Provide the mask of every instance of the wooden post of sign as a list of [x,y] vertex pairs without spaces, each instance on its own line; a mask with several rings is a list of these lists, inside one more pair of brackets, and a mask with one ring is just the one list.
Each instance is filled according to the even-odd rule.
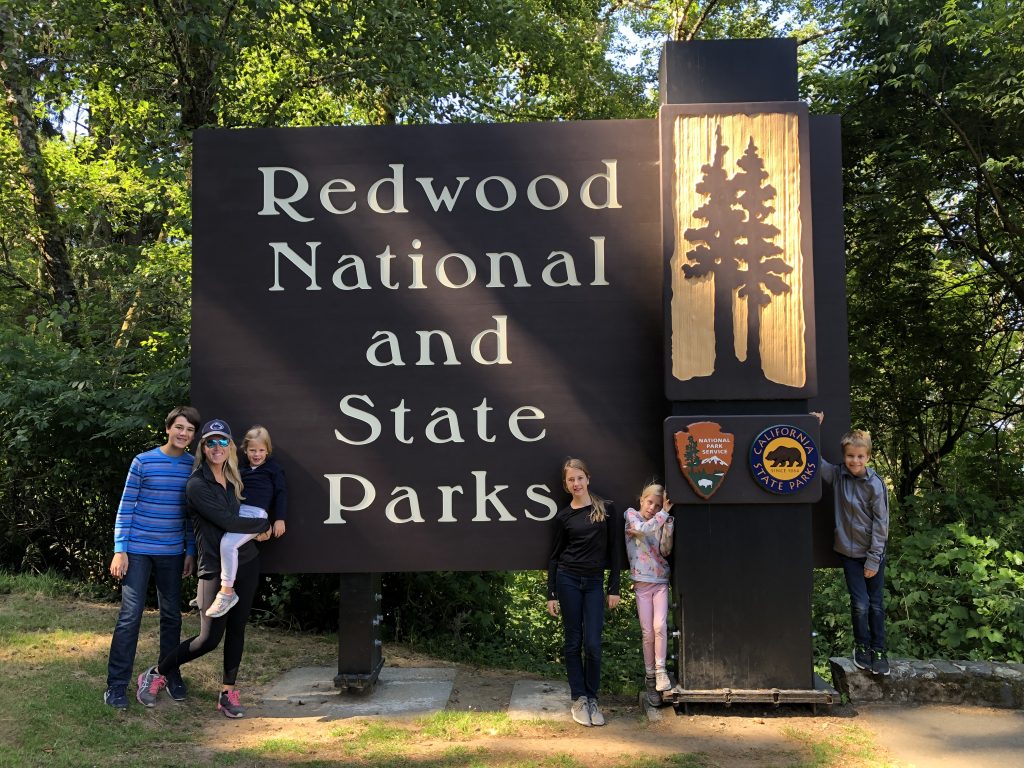
[[381,607],[381,575],[377,573],[348,573],[340,575],[338,641],[338,673],[334,680],[335,687],[354,693],[368,693],[373,690],[384,662],[380,629],[383,618]]
[[[663,699],[674,704],[746,702],[832,704],[838,694],[814,676],[811,619],[816,508],[810,498],[794,504],[765,495],[732,503],[704,501],[687,487],[673,487],[671,473],[666,478],[677,508],[674,580],[677,639],[676,685]],[[699,224],[680,222],[671,223],[676,252],[666,254],[666,390],[673,404],[670,422],[746,418],[773,423],[803,423],[825,395],[848,404],[848,382],[828,379],[829,392],[820,391],[814,367],[824,368],[846,351],[846,325],[827,309],[821,314],[832,323],[815,326],[813,283],[821,275],[817,261],[806,271],[807,323],[790,311],[776,324],[775,339],[755,346],[758,332],[764,341],[766,329],[736,296],[751,296],[750,286],[732,294],[717,269],[728,261],[712,262],[679,241],[700,240]],[[660,73],[662,105],[735,105],[750,125],[798,100],[796,41],[781,39],[668,42],[663,49]],[[712,148],[696,166],[693,176],[704,181],[694,194],[692,183],[680,194],[690,194],[689,210],[707,220],[708,208],[698,210],[717,171],[722,178],[735,171],[722,169],[725,152],[758,154],[757,161],[782,145],[782,132],[747,139],[746,129],[727,135],[729,125],[691,134]],[[838,262],[825,269],[826,280],[843,283],[840,191],[830,187],[820,198],[816,188],[813,195],[814,246],[828,242]],[[762,378],[762,354],[775,354],[771,341],[792,341],[794,337],[809,349],[793,376],[792,393],[783,374]],[[684,263],[687,277],[702,277],[701,269],[715,272],[694,285],[696,311],[673,318],[673,277]],[[748,482],[752,471],[747,465],[751,442],[737,440],[732,468],[722,481],[724,488],[742,472]],[[686,399],[677,392],[710,372],[714,365],[715,384]],[[786,282],[786,300],[793,300],[796,269],[765,280],[764,286]],[[680,337],[680,325],[701,322],[714,331]],[[666,439],[666,468],[677,463],[677,455]],[[749,271],[731,278],[737,286],[752,281]],[[693,370],[680,373],[678,359],[684,355]],[[776,253],[795,247],[810,251],[806,242],[801,246],[781,243]],[[771,204],[796,206],[781,194]],[[762,300],[766,305],[777,298],[766,289]],[[662,177],[676,171],[666,166],[663,153]],[[843,405],[836,417],[841,422],[849,405]],[[797,359],[784,349],[778,359]],[[839,175],[825,175],[827,188]],[[808,159],[805,146],[799,150],[803,163]],[[837,144],[838,132],[825,133]],[[701,314],[700,303],[714,308]],[[819,220],[831,223],[818,232]],[[812,171],[811,188],[820,176]],[[846,372],[845,358],[837,369]],[[760,109],[758,102],[775,102]]]

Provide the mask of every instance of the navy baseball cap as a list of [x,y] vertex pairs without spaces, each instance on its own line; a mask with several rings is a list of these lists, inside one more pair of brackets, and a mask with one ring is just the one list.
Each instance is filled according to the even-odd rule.
[[232,435],[230,427],[224,420],[215,419],[205,423],[202,428],[201,433],[201,440],[213,435],[222,435],[231,439]]

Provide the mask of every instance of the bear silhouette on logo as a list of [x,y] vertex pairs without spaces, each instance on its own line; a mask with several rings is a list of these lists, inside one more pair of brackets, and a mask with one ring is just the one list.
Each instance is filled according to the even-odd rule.
[[801,451],[795,446],[778,446],[764,457],[771,462],[773,467],[786,466],[788,467],[802,465],[803,461]]

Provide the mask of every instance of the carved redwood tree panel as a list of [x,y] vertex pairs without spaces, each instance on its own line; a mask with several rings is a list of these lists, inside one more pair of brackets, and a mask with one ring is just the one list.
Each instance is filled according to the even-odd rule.
[[805,104],[787,102],[752,105],[676,105],[662,107],[663,222],[665,230],[667,307],[671,339],[667,345],[666,390],[670,399],[807,398],[816,392],[814,350],[807,114]]

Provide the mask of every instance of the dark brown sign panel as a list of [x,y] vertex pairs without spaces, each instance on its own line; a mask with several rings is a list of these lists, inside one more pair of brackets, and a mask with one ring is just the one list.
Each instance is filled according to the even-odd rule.
[[594,489],[625,507],[661,461],[660,431],[665,409],[659,361],[662,357],[662,280],[657,125],[653,120],[549,124],[224,130],[198,132],[195,140],[192,399],[204,416],[228,419],[238,439],[255,422],[268,426],[291,489],[287,534],[264,548],[264,568],[282,573],[543,568],[550,544],[549,519],[568,501],[557,472],[566,455],[582,456],[591,465]]

